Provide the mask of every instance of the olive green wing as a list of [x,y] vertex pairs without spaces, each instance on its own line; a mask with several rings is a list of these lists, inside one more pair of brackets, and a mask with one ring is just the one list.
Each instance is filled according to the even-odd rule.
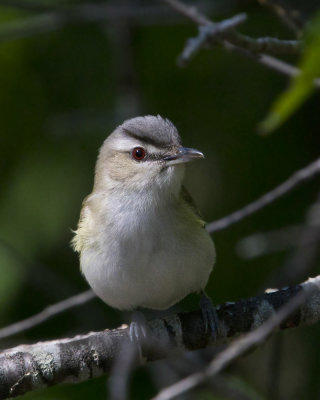
[[77,228],[75,231],[73,229],[74,236],[71,241],[71,245],[72,249],[80,254],[82,250],[86,241],[86,226],[88,215],[90,211],[88,205],[88,199],[89,201],[91,195],[87,195],[84,199],[82,203],[82,206]]
[[192,210],[194,213],[197,220],[202,224],[202,225],[204,229],[206,224],[205,221],[203,219],[201,214],[196,205],[192,197],[188,191],[185,187],[186,186],[182,186],[181,191],[181,196],[182,198],[188,205]]

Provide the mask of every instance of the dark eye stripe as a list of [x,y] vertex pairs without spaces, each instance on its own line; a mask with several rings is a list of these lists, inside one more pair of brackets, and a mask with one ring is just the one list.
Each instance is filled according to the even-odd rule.
[[164,155],[161,153],[149,153],[148,155],[147,153],[146,160],[151,161],[159,161],[163,159]]

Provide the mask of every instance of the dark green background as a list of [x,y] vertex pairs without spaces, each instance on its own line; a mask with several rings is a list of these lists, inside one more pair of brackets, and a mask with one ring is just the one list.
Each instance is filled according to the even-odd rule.
[[[183,69],[177,67],[176,60],[187,38],[197,34],[196,27],[164,7],[165,16],[123,19],[110,18],[103,23],[74,23],[53,31],[15,39],[5,30],[8,25],[40,14],[7,7],[0,5],[0,324],[4,326],[37,312],[46,306],[88,288],[80,274],[78,261],[69,244],[79,216],[82,199],[91,191],[95,161],[99,147],[107,135],[123,120],[136,115],[159,114],[172,120],[179,129],[184,145],[204,151],[206,159],[189,166],[186,179],[187,186],[207,221],[215,220],[247,204],[286,179],[295,171],[317,158],[320,146],[319,123],[319,95],[314,95],[294,116],[272,135],[264,137],[257,134],[257,125],[266,115],[272,102],[288,84],[288,79],[242,56],[227,52],[220,47],[202,51]],[[315,178],[258,213],[224,231],[214,234],[217,251],[217,264],[206,290],[216,304],[253,295],[277,283],[283,263],[292,253],[292,249],[248,261],[238,258],[235,247],[239,240],[250,234],[278,229],[289,225],[305,223],[308,208],[317,198],[320,178]],[[243,358],[226,372],[253,398],[272,398],[272,372],[278,371],[281,399],[315,399],[319,394],[319,326],[281,333],[254,352]],[[53,319],[21,335],[2,341],[1,348],[117,326],[128,318],[97,300]],[[220,2],[210,9],[210,16],[220,19],[245,10],[250,18],[240,29],[251,36],[266,35],[292,39],[292,33],[272,14],[254,2]],[[86,383],[55,388],[28,395],[25,399],[106,399],[106,378],[102,378]],[[146,399],[157,392],[151,370],[147,367],[136,372],[132,381],[131,398]],[[297,283],[317,273],[319,262],[318,258],[311,267],[286,284]],[[112,2],[115,7],[160,6],[160,2]],[[197,296],[191,296],[180,305],[184,310],[197,308]],[[202,388],[195,398],[212,399],[224,398]],[[62,6],[72,2],[44,2],[42,4]],[[273,360],[275,353],[279,363],[274,367]],[[292,63],[297,63],[295,58],[287,58]]]

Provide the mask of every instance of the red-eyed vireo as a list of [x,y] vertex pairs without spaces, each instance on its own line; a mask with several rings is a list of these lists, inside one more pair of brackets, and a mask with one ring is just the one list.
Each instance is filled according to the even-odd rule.
[[82,272],[95,293],[110,306],[123,310],[132,310],[141,307],[153,309],[166,309],[193,292],[202,292],[203,296],[202,307],[207,326],[214,328],[214,312],[203,292],[215,261],[215,247],[186,190],[182,184],[186,163],[203,157],[202,153],[194,149],[182,147],[181,140],[176,128],[170,121],[159,116],[145,116],[127,120],[121,125],[106,139],[101,148],[96,165],[94,187],[92,193],[84,199],[80,218],[73,242],[74,249],[80,253],[80,263]]

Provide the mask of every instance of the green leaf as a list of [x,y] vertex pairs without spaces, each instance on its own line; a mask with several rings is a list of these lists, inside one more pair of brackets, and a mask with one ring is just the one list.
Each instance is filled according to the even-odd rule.
[[265,119],[259,126],[259,131],[263,134],[267,134],[279,127],[283,123],[296,111],[298,107],[302,105],[313,92],[315,88],[313,80],[320,76],[320,13],[318,13],[312,22],[306,34],[305,41],[305,46],[303,54],[299,63],[299,67],[302,72],[293,78],[287,90],[280,95],[274,102],[269,113]]

